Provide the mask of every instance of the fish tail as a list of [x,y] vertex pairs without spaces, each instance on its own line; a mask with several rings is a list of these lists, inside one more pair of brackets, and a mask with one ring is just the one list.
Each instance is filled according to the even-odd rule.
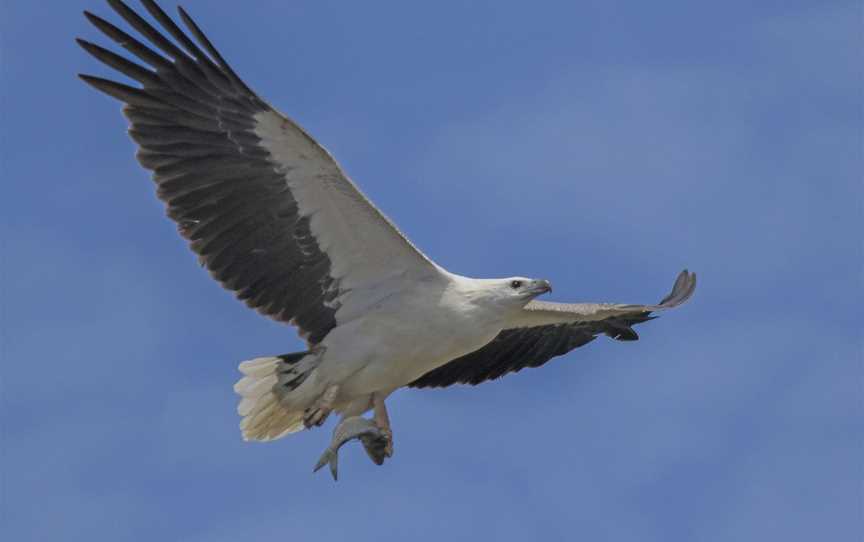
[[324,465],[329,464],[331,473],[333,477],[334,481],[338,480],[338,451],[328,447],[321,456],[318,461],[313,470],[314,473],[321,469]]

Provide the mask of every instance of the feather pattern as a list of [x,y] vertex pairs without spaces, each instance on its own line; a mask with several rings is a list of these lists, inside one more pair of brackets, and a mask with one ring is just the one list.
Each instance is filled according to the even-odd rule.
[[212,276],[249,306],[279,321],[295,324],[310,344],[317,344],[339,323],[339,309],[347,305],[345,313],[355,315],[377,300],[358,294],[388,278],[395,282],[437,273],[439,268],[409,242],[388,219],[367,200],[327,152],[299,126],[266,103],[239,78],[188,14],[178,9],[191,38],[152,0],[142,0],[143,6],[174,42],[120,0],[107,0],[112,9],[151,45],[147,45],[101,17],[85,11],[86,18],[100,31],[145,65],[141,65],[84,39],[77,40],[82,48],[102,63],[140,84],[140,88],[90,75],[79,76],[96,89],[125,103],[124,113],[131,123],[129,134],[139,147],[137,156],[141,164],[152,171],[158,195],[167,205],[167,213]]

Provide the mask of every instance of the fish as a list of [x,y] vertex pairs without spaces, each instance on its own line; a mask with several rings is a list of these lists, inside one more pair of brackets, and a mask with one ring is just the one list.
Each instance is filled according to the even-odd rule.
[[354,439],[360,439],[370,459],[377,465],[383,464],[386,454],[387,438],[374,421],[358,416],[353,416],[344,419],[335,427],[330,445],[322,454],[312,472],[320,470],[323,466],[328,464],[334,481],[338,480],[338,450],[346,443]]

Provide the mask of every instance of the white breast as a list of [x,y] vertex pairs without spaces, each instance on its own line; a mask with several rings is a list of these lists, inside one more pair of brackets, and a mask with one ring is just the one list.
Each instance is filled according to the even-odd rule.
[[456,285],[443,282],[425,283],[387,299],[364,316],[335,328],[323,343],[326,350],[320,369],[323,377],[332,382],[341,382],[345,395],[358,396],[378,391],[390,391],[408,384],[433,369],[485,345],[501,331],[504,322],[498,314],[465,301]]

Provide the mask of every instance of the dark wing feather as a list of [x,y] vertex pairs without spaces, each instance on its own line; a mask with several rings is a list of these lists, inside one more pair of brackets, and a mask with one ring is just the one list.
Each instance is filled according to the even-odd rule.
[[618,317],[600,321],[567,324],[547,325],[525,328],[505,329],[487,345],[427,373],[410,384],[411,387],[421,388],[432,387],[444,387],[459,383],[476,385],[528,367],[539,367],[555,357],[563,355],[594,340],[598,335],[605,334],[617,340],[635,340],[639,337],[630,326],[652,319],[648,312],[630,317]]
[[159,197],[167,204],[168,213],[210,274],[252,308],[279,321],[295,323],[310,343],[318,343],[334,325],[336,286],[329,274],[329,256],[320,250],[310,230],[307,218],[301,216],[283,178],[268,161],[269,153],[258,144],[253,115],[270,107],[243,83],[184,12],[180,14],[209,56],[179,29],[153,1],[145,0],[142,4],[183,48],[179,48],[120,0],[108,0],[112,8],[160,51],[162,55],[98,16],[85,12],[86,17],[100,30],[148,66],[142,66],[81,38],[77,42],[95,58],[141,84],[141,89],[85,74],[80,78],[97,89],[126,103],[124,112],[131,123],[129,133],[140,147],[138,158],[143,166],[153,171]]

